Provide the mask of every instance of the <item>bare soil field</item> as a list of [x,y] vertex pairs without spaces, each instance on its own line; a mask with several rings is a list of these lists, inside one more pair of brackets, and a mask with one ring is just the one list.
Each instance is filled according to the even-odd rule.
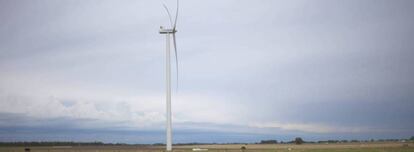
[[[174,146],[174,152],[187,152],[192,151],[193,148],[197,148],[208,149],[208,151],[221,152],[414,152],[414,143],[388,142],[376,142],[374,143],[349,143],[327,144],[304,144],[300,145],[288,144],[239,144],[205,145],[194,145],[178,146]],[[79,146],[58,146],[56,147],[29,147],[31,152],[160,152],[165,151],[164,146]],[[25,147],[0,147],[0,152],[25,152]],[[240,150],[244,146],[247,150]]]

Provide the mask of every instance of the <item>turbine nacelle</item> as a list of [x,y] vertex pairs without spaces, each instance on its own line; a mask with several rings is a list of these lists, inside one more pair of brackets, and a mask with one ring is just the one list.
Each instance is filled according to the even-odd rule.
[[177,32],[177,30],[173,29],[164,29],[161,25],[159,32],[161,34],[173,34]]

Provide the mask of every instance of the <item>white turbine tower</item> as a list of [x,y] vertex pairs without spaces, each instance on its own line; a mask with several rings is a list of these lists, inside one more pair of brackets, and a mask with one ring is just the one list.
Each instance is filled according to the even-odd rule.
[[[179,1],[177,0],[176,12],[175,17],[174,24],[173,22],[168,8],[164,3],[163,5],[168,15],[171,26],[171,28],[166,28],[166,29],[161,26],[159,32],[161,34],[165,34],[166,36],[166,106],[166,138],[166,150],[168,151],[172,151],[172,122],[171,101],[171,73],[170,52],[170,36],[172,35],[173,42],[175,54],[177,73],[177,85],[178,83],[178,59],[177,55],[176,38],[175,33],[177,32],[176,30],[176,26],[177,22],[179,5]],[[178,89],[178,84],[177,87]]]

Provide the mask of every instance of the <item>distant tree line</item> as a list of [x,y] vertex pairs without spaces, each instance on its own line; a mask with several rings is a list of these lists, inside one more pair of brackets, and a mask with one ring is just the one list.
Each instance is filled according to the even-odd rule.
[[278,143],[277,140],[261,140],[259,144],[277,144]]
[[327,140],[317,141],[317,143],[350,143],[367,142],[394,142],[403,141],[401,142],[408,141],[414,141],[414,138],[412,137],[409,139],[378,139],[362,140],[354,140],[356,139],[352,140]]
[[257,144],[296,144],[311,143],[309,144],[316,143],[320,143],[318,144],[325,143],[351,143],[370,142],[396,142],[400,141],[401,142],[405,142],[409,141],[414,142],[414,136],[410,137],[412,138],[406,139],[378,139],[362,140],[358,140],[354,139],[350,140],[329,140],[311,141],[304,141],[301,137],[297,137],[293,140],[289,141],[282,141],[278,142],[277,140],[261,140],[260,142],[254,143]]
[[351,143],[370,142],[399,142],[397,141],[403,142],[407,142],[409,141],[414,142],[414,136],[410,137],[412,138],[406,139],[379,139],[361,140],[355,140],[357,139],[349,140],[329,140],[311,141],[305,141],[300,137],[296,137],[294,140],[290,141],[283,141],[277,142],[277,140],[262,140],[258,143],[255,144],[293,144],[313,143]]
[[[152,145],[159,146],[164,146],[165,144],[164,143],[144,144],[137,144],[115,143],[104,143],[99,141],[89,142],[83,142],[63,141],[47,141],[43,142],[0,142],[0,147],[3,146],[59,146],[121,146],[125,145],[134,146],[148,146]],[[383,139],[359,140],[353,139],[355,140],[330,140],[310,141],[306,141],[301,138],[302,137],[296,137],[294,140],[285,142],[283,141],[278,142],[277,140],[262,140],[259,142],[253,144],[292,144],[315,143],[348,143],[371,142],[414,142],[414,136],[411,137],[407,139]],[[194,142],[190,143],[178,143],[173,145],[192,145],[221,144],[241,144],[246,145],[252,143],[203,143]]]

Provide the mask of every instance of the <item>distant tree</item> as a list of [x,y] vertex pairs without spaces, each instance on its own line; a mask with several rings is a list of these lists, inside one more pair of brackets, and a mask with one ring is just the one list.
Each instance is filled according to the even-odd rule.
[[318,143],[325,143],[325,141],[320,140],[318,141],[316,142]]
[[295,144],[303,144],[304,142],[302,138],[300,137],[296,137],[294,141]]
[[157,146],[164,146],[166,144],[160,143],[155,143],[152,145]]
[[278,143],[277,140],[261,140],[260,144],[277,144]]
[[413,135],[410,139],[410,140],[414,141],[414,137]]

